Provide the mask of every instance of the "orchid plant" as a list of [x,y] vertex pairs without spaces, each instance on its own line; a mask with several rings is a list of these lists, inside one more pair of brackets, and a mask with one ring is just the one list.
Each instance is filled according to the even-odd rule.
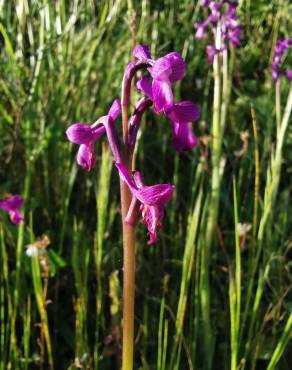
[[208,64],[213,64],[215,54],[216,55],[222,55],[223,51],[228,48],[228,41],[234,49],[240,45],[240,28],[236,11],[238,5],[236,2],[228,0],[222,0],[214,1],[202,0],[200,3],[201,7],[208,9],[210,13],[208,17],[204,21],[193,24],[197,31],[195,35],[197,39],[203,39],[207,37],[207,29],[210,28],[214,38],[214,43],[207,45],[206,50]]
[[[202,261],[202,269],[207,272],[202,274],[204,282],[204,300],[202,300],[202,306],[203,324],[205,327],[205,332],[210,334],[204,337],[204,349],[208,369],[212,369],[212,355],[214,350],[210,303],[211,298],[209,274],[210,262],[210,251],[212,247],[216,230],[218,217],[220,189],[222,177],[224,170],[225,160],[222,150],[223,141],[231,90],[234,49],[240,45],[240,27],[237,15],[237,2],[230,0],[219,0],[215,1],[201,0],[200,3],[201,8],[209,15],[201,22],[193,24],[196,30],[195,37],[200,40],[205,39],[212,40],[206,47],[207,61],[213,68],[213,78],[214,84],[212,126],[211,133],[211,156],[212,162],[211,185],[211,196],[208,205],[208,212],[205,237],[205,255]],[[236,351],[232,351],[235,356],[231,359],[236,364]],[[240,303],[238,303],[238,313],[239,311]]]
[[[149,237],[149,244],[157,243],[157,229],[162,226],[164,215],[164,207],[171,199],[175,187],[170,184],[157,184],[150,186],[145,185],[141,173],[133,167],[133,156],[138,132],[143,114],[151,106],[156,114],[164,114],[172,123],[172,135],[174,148],[179,152],[194,148],[197,141],[190,124],[198,119],[200,114],[199,106],[189,101],[175,102],[172,89],[172,85],[183,78],[186,72],[186,65],[180,54],[175,51],[157,59],[152,58],[149,48],[145,45],[139,45],[134,48],[133,53],[135,60],[128,64],[124,73],[121,91],[121,101],[117,99],[113,101],[107,115],[101,117],[91,124],[74,123],[66,131],[68,139],[74,143],[80,145],[77,155],[77,163],[88,172],[94,167],[96,161],[95,150],[95,142],[106,134],[111,151],[120,179],[121,207],[122,212],[124,264],[123,274],[123,341],[122,370],[133,370],[134,303],[135,277],[135,228],[139,217],[148,229]],[[133,78],[139,70],[145,72],[135,86],[143,95],[136,104],[129,119],[130,98]],[[122,127],[123,137],[119,139],[116,128],[116,122],[121,111],[122,115]]]

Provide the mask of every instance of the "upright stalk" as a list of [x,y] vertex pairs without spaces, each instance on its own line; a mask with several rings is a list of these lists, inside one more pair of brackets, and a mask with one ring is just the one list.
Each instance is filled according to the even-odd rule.
[[[123,256],[124,260],[123,265],[123,338],[122,361],[122,370],[133,370],[133,349],[134,327],[134,308],[135,286],[135,226],[126,223],[125,220],[130,204],[131,199],[131,195],[130,191],[125,183],[121,180],[120,184],[123,234]],[[131,168],[130,164],[128,168]]]
[[[129,224],[125,222],[126,216],[130,206],[132,196],[130,190],[125,182],[121,180],[120,182],[121,204],[123,237],[123,330],[122,353],[122,370],[133,370],[133,353],[134,331],[134,310],[135,288],[135,225]],[[130,174],[132,171],[132,156],[129,151],[128,138],[128,109],[130,98],[131,77],[128,79],[125,73],[123,82],[122,95],[122,118],[123,136],[124,162]]]
[[[219,197],[220,175],[220,164],[221,142],[222,135],[220,131],[220,112],[221,90],[220,65],[218,53],[214,58],[213,66],[214,78],[213,118],[212,125],[212,168],[211,191],[211,196],[209,208],[209,212],[206,229],[205,247],[202,251],[201,288],[201,298],[202,312],[204,327],[204,342],[206,361],[206,369],[212,369],[213,340],[210,313],[210,285],[209,276],[210,254],[210,250],[213,242],[218,210]],[[221,36],[220,24],[218,24],[216,38],[216,47],[219,51]]]

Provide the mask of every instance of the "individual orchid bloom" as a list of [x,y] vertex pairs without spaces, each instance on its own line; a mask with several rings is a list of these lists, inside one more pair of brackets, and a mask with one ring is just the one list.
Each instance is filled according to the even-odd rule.
[[[178,103],[174,103],[165,110],[165,115],[172,121],[173,125],[173,142],[175,149],[181,152],[192,148],[196,145],[197,141],[188,124],[199,119],[200,113],[199,107],[195,104],[189,101],[183,101]],[[151,85],[147,77],[143,76],[137,83],[137,88],[143,92],[149,99],[153,100],[154,93],[153,93]],[[182,127],[177,127],[182,124]]]
[[116,163],[116,167],[118,168],[120,177],[128,186],[132,194],[132,201],[125,221],[128,223],[133,223],[132,214],[137,204],[141,204],[139,208],[142,215],[142,220],[149,232],[150,237],[149,244],[155,243],[157,239],[156,234],[156,228],[161,227],[164,213],[163,206],[171,200],[172,195],[174,188],[174,186],[170,184],[159,184],[148,186],[143,183],[139,172],[136,171],[130,176],[125,166],[121,163]]
[[[74,143],[80,145],[77,155],[77,163],[83,168],[88,171],[89,171],[94,167],[96,159],[94,152],[95,143],[108,129],[112,128],[112,126],[116,120],[120,112],[121,107],[120,102],[117,98],[113,103],[107,115],[100,118],[95,122],[91,125],[78,123],[73,124],[67,129],[66,133],[69,140]],[[116,143],[111,143],[114,147]]]
[[148,62],[151,65],[148,70],[153,80],[152,83],[152,98],[155,112],[159,113],[166,110],[173,105],[174,100],[171,85],[184,77],[186,70],[186,66],[184,61],[180,54],[176,52],[172,52],[156,60],[151,59],[149,48],[145,45],[139,45],[133,50],[133,55],[139,60]]
[[0,208],[4,210],[9,215],[10,219],[11,222],[15,224],[19,224],[24,218],[22,214],[21,215],[20,210],[23,206],[23,202],[24,204],[23,198],[19,195],[13,195],[1,201],[0,202]]
[[285,52],[289,51],[288,50],[292,45],[292,38],[288,38],[283,40],[278,40],[276,44],[275,45],[274,52],[274,56],[272,64],[272,78],[275,82],[276,81],[281,77],[279,76],[286,76],[291,83],[292,79],[292,70],[289,70],[285,72],[281,70],[282,59]]

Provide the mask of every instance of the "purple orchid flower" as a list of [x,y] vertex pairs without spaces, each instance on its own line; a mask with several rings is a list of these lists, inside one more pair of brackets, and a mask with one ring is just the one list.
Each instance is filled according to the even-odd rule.
[[184,77],[186,70],[186,66],[184,61],[180,54],[176,52],[172,52],[156,60],[151,59],[151,55],[149,49],[146,45],[138,45],[133,51],[133,55],[139,60],[149,63],[152,66],[147,68],[153,80],[151,90],[153,94],[152,98],[155,112],[159,113],[166,110],[173,105],[174,100],[171,85],[175,82],[180,80]]
[[164,210],[163,206],[171,200],[172,195],[174,188],[174,186],[170,184],[158,184],[151,186],[146,186],[142,181],[140,172],[136,171],[130,176],[125,166],[121,163],[116,163],[116,167],[118,168],[120,177],[128,186],[132,194],[132,200],[125,222],[130,223],[134,223],[132,215],[136,206],[140,204],[139,210],[140,210],[142,217],[142,221],[146,226],[148,230],[150,238],[147,244],[154,244],[157,240],[156,229],[161,227],[164,214]]
[[238,23],[238,18],[236,13],[237,3],[233,1],[227,0],[222,0],[218,1],[201,1],[200,5],[204,8],[209,8],[210,14],[203,22],[199,22],[194,24],[196,31],[195,37],[198,39],[203,39],[206,35],[207,27],[211,26],[213,35],[216,35],[217,31],[216,30],[219,25],[221,35],[220,39],[220,45],[208,45],[206,49],[208,63],[212,64],[216,54],[222,54],[222,51],[227,48],[227,42],[229,41],[231,45],[235,48],[239,46],[240,42],[240,27]]
[[274,52],[274,56],[272,64],[272,78],[275,82],[276,81],[281,77],[279,76],[286,76],[291,83],[292,81],[292,70],[288,70],[286,73],[282,71],[280,67],[282,63],[282,60],[284,53],[288,51],[288,50],[292,45],[292,38],[288,38],[283,40],[278,40],[276,44],[275,45]]
[[15,224],[19,224],[24,218],[20,212],[20,210],[23,206],[24,200],[23,202],[23,198],[19,195],[13,195],[1,201],[0,202],[0,208],[7,212],[10,218],[10,221]]
[[[96,157],[94,151],[95,142],[107,131],[112,132],[112,126],[116,120],[120,112],[121,107],[120,102],[117,98],[112,104],[107,115],[100,118],[95,122],[91,125],[86,124],[76,123],[72,125],[67,129],[66,133],[69,140],[74,143],[80,145],[77,155],[77,163],[83,168],[89,172],[95,165]],[[114,147],[114,155],[117,155],[115,148],[116,147],[115,138],[112,138],[112,142],[109,142],[112,150],[112,152]]]
[[[190,123],[199,119],[200,113],[199,107],[195,104],[189,101],[183,101],[178,103],[174,103],[170,106],[163,110],[165,114],[173,123],[173,128],[172,132],[173,136],[173,143],[176,150],[180,152],[193,148],[198,143],[188,123]],[[146,75],[137,82],[137,88],[145,94],[149,99],[153,101],[154,99],[153,84],[152,86]]]

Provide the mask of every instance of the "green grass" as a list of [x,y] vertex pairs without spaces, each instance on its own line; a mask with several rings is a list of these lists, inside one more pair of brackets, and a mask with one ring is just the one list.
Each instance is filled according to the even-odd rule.
[[[147,183],[173,182],[176,186],[173,202],[167,206],[165,226],[160,232],[158,245],[148,246],[145,226],[139,223],[137,235],[136,308],[135,321],[135,369],[152,370],[263,369],[288,370],[291,366],[291,258],[291,144],[291,95],[289,83],[283,79],[278,99],[269,74],[273,47],[276,39],[291,36],[291,6],[288,0],[240,1],[239,15],[243,31],[241,47],[230,55],[227,74],[223,76],[220,123],[213,119],[214,86],[212,68],[206,64],[204,49],[207,42],[195,40],[193,23],[204,18],[196,1],[183,0],[137,1],[113,0],[35,1],[27,0],[16,2],[5,0],[0,3],[0,192],[22,193],[25,199],[25,222],[19,226],[11,225],[5,214],[1,212],[0,229],[0,370],[37,369],[117,369],[120,362],[122,261],[122,244],[118,177],[105,140],[97,145],[98,162],[94,171],[87,173],[75,165],[76,146],[67,142],[65,130],[73,122],[93,122],[106,112],[113,99],[119,96],[124,67],[129,62],[134,41],[148,44],[156,57],[174,49],[183,54],[188,66],[186,78],[174,88],[176,99],[191,99],[201,106],[201,120],[194,124],[195,133],[202,139],[195,150],[179,156],[171,147],[171,123],[149,111],[143,121],[135,160]],[[49,262],[47,279],[41,260],[26,256],[26,246],[47,234],[52,242],[43,252]],[[253,225],[242,248],[237,226],[238,222]],[[247,149],[240,158],[233,153],[243,148],[240,133],[246,130],[249,134]]]

